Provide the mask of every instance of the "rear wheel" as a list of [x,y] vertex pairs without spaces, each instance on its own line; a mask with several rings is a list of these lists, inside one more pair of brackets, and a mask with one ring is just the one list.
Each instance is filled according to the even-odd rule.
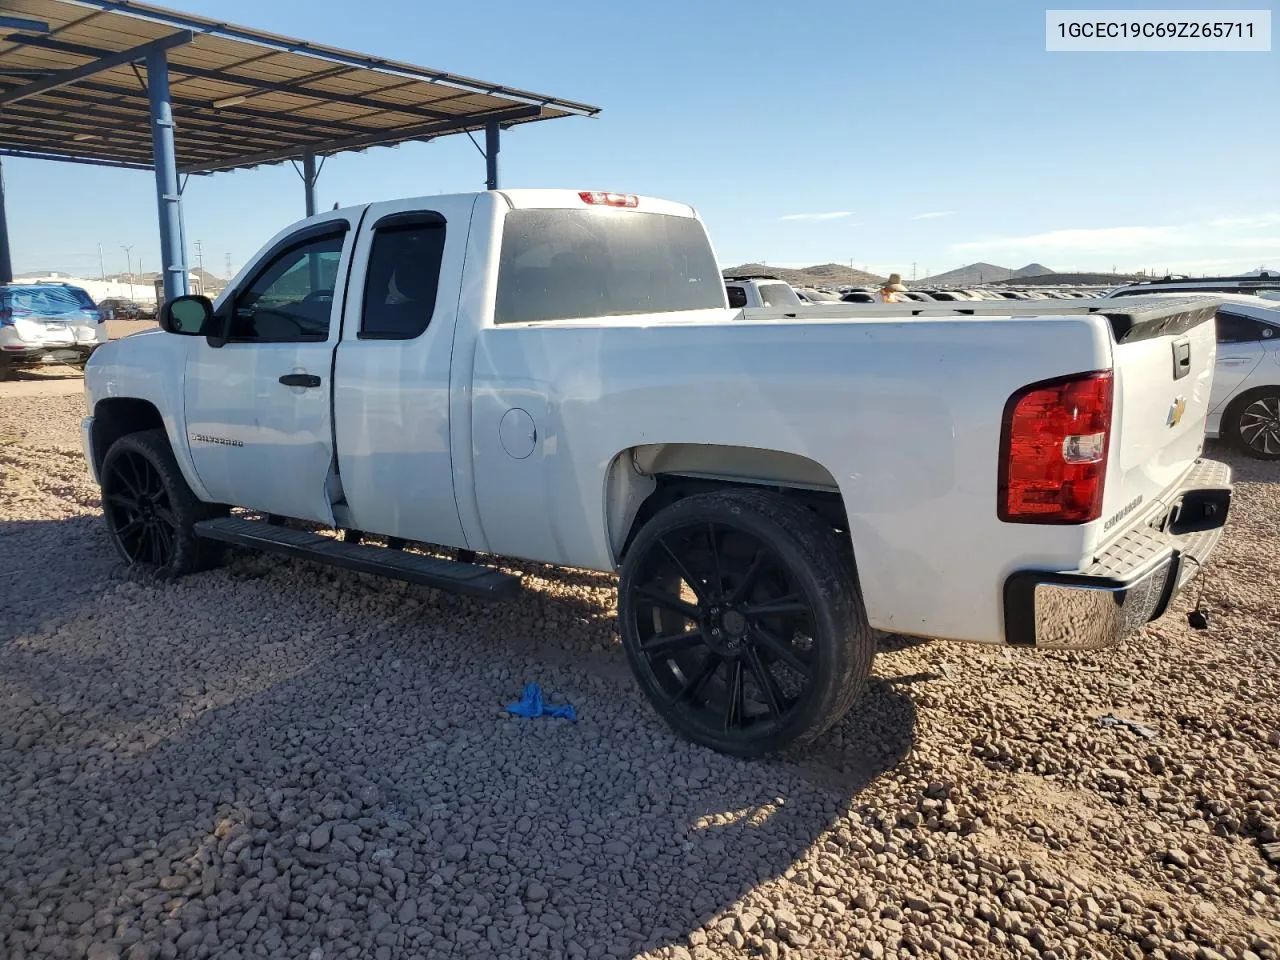
[[104,458],[100,473],[104,514],[112,543],[124,561],[162,577],[177,577],[215,565],[225,552],[218,544],[195,537],[193,526],[197,521],[225,514],[227,508],[200,502],[191,491],[177,465],[163,429],[154,429],[126,435],[115,441]]
[[1235,402],[1224,418],[1229,439],[1235,447],[1245,454],[1260,459],[1273,460],[1280,459],[1280,389],[1269,388],[1262,391],[1247,394]]
[[642,689],[660,715],[678,732],[696,742],[727,753],[755,757],[814,740],[836,722],[850,708],[871,670],[876,637],[867,623],[853,568],[837,536],[816,514],[780,496],[756,491],[728,491],[691,496],[660,511],[638,534],[622,567],[619,614],[624,647]]

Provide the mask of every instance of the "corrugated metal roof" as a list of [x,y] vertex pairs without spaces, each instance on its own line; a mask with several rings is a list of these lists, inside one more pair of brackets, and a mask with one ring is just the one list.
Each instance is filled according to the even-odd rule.
[[[503,126],[573,115],[594,116],[600,108],[434,70],[271,34],[127,0],[1,0],[0,12],[48,24],[48,32],[0,29],[0,95],[54,75],[189,30],[192,41],[169,48],[168,59],[178,165],[183,173],[204,173],[415,140],[480,129],[496,118]],[[153,164],[145,62],[125,63],[0,107],[0,153],[144,168]]]

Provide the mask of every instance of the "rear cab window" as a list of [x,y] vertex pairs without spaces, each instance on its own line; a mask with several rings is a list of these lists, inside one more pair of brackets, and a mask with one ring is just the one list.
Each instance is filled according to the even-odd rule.
[[694,218],[673,215],[602,209],[517,209],[506,213],[499,263],[494,321],[496,325],[726,308],[725,287],[703,226]]
[[729,307],[734,309],[745,308],[749,302],[745,288],[739,285],[728,285],[726,288],[728,299]]

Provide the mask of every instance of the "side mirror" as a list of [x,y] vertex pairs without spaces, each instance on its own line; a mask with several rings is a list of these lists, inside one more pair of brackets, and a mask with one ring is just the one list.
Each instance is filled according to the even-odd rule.
[[159,326],[167,332],[180,335],[195,336],[209,335],[212,331],[214,313],[211,301],[207,297],[200,295],[184,295],[165,302],[162,307],[158,318]]

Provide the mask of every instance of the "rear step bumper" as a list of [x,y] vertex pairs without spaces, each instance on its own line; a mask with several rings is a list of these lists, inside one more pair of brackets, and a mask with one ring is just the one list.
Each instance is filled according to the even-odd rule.
[[1222,462],[1199,459],[1172,496],[1173,508],[1163,519],[1163,527],[1138,526],[1111,543],[1087,568],[1068,572],[1020,571],[1007,578],[1004,591],[1006,641],[1010,644],[1055,649],[1096,649],[1108,646],[1162,615],[1181,589],[1203,569],[1221,537],[1227,517],[1231,491],[1231,469]]
[[381,547],[348,543],[314,533],[236,517],[227,517],[196,522],[193,529],[198,536],[244,547],[282,554],[306,560],[436,588],[456,593],[491,599],[507,599],[520,591],[520,578],[485,566],[453,561]]

